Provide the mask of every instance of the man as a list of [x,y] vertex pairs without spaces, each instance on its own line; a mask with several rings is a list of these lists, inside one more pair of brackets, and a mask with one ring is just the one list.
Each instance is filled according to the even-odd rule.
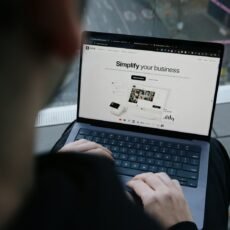
[[[1,126],[0,137],[1,146],[0,173],[0,229],[11,229],[136,229],[196,229],[188,206],[184,198],[182,190],[178,182],[170,179],[167,175],[162,173],[154,175],[150,173],[139,175],[131,180],[127,185],[141,198],[144,210],[132,203],[126,194],[117,177],[110,151],[99,145],[83,140],[70,144],[62,148],[59,153],[47,155],[34,159],[33,153],[34,125],[37,113],[52,97],[58,87],[62,82],[64,74],[79,47],[80,39],[80,17],[83,7],[83,1],[65,0],[0,0],[1,33],[0,38],[0,75],[1,79],[0,90],[1,95],[0,100],[2,108],[0,115]],[[207,198],[207,206],[205,223],[206,229],[225,229],[227,224],[227,211],[230,187],[229,182],[229,160],[224,149],[215,140],[212,147],[216,153],[215,158],[216,164],[211,161],[209,176],[213,183],[209,183]],[[219,213],[215,213],[218,207]]]

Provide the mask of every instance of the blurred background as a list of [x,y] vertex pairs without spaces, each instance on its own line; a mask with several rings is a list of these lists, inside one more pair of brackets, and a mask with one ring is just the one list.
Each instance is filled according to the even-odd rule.
[[[136,35],[141,35],[154,37],[171,38],[190,40],[208,41],[221,43],[225,45],[226,49],[221,76],[220,85],[226,85],[230,84],[230,0],[95,0],[90,0],[86,11],[84,23],[84,30],[103,32],[118,33]],[[64,84],[60,90],[59,94],[49,106],[50,108],[77,104],[77,94],[78,76],[79,62],[76,58]]]

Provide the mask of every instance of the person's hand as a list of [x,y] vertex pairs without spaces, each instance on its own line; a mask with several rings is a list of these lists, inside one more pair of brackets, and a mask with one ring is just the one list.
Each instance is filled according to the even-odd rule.
[[83,139],[72,143],[70,143],[64,146],[59,152],[59,153],[70,152],[82,153],[93,154],[107,157],[113,160],[112,154],[111,151],[101,145],[98,144],[94,142],[91,142]]
[[145,211],[153,218],[158,221],[166,229],[167,229],[181,222],[188,221],[192,221],[192,216],[187,203],[184,197],[182,189],[178,181],[170,179],[168,175],[164,173],[152,174],[154,173],[144,173],[146,174],[141,174],[135,177],[130,181],[128,182],[128,186],[141,198]]

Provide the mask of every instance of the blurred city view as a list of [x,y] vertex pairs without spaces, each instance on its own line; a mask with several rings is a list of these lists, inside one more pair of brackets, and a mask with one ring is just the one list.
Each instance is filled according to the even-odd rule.
[[[220,84],[225,85],[230,84],[230,0],[95,0],[90,0],[86,12],[85,17],[84,30],[115,33],[150,36],[152,37],[173,38],[177,39],[219,42],[226,46]],[[76,59],[59,94],[50,106],[53,107],[77,104],[77,95],[78,75],[79,63]]]

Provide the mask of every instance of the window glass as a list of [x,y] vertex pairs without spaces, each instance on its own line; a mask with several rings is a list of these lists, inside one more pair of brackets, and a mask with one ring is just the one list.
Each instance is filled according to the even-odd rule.
[[[180,39],[189,40],[210,41],[223,43],[226,47],[225,54],[221,76],[220,84],[225,85],[230,83],[230,37],[229,33],[230,25],[230,0],[141,0],[91,0],[89,2],[85,17],[84,29],[93,31],[119,33],[159,37]],[[77,100],[77,95],[78,73],[79,65],[78,60],[76,60],[68,75],[64,84],[60,90],[60,94],[56,97],[54,101],[50,106],[53,107],[76,104]]]

